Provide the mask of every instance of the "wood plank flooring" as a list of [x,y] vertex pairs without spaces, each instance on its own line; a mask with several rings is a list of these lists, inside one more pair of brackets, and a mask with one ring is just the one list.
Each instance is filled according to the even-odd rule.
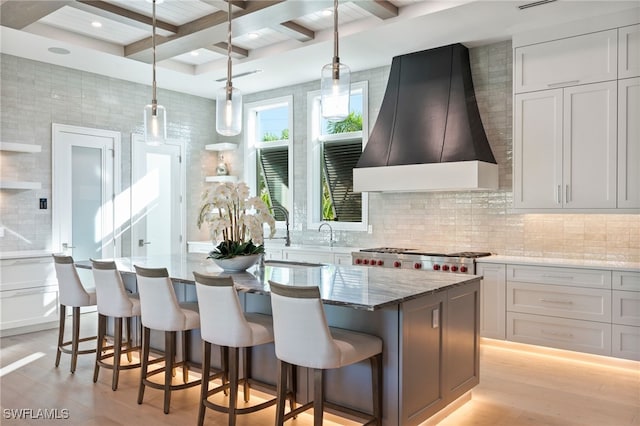
[[[471,400],[438,424],[444,426],[528,426],[533,425],[592,426],[640,426],[640,363],[593,356],[574,357],[570,352],[547,350],[531,351],[531,346],[484,341],[481,350],[481,382],[473,391]],[[162,410],[162,392],[147,388],[143,405],[136,404],[139,369],[121,372],[119,388],[115,393],[110,388],[110,370],[102,370],[97,384],[92,383],[94,355],[80,356],[76,373],[69,374],[69,356],[64,354],[59,368],[54,368],[56,329],[0,338],[0,405],[2,409],[1,425],[44,425],[48,424],[113,426],[122,425],[196,425],[199,387],[176,392],[172,395],[170,415],[165,415]],[[10,409],[33,409],[33,418],[37,409],[67,409],[69,418],[64,420],[12,419]],[[273,425],[274,407],[260,412],[239,417],[238,426]],[[226,415],[207,410],[205,425],[227,425]],[[288,423],[294,426],[312,425],[312,416],[305,414]],[[95,314],[84,314],[82,328],[92,332],[90,326],[95,324]],[[329,415],[325,425],[350,425],[354,423]],[[252,392],[252,401],[261,394]]]

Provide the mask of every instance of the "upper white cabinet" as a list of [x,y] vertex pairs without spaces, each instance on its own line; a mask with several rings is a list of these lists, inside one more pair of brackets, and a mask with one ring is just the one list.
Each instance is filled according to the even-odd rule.
[[[631,78],[618,81],[618,208],[640,208],[640,119],[640,78]],[[640,51],[640,46],[636,49]]]
[[515,96],[514,155],[514,208],[573,209],[616,208],[616,172],[617,84],[613,81],[521,94]]
[[515,48],[514,87],[514,92],[519,93],[612,80],[617,79],[617,29],[598,32]]
[[640,76],[640,24],[620,28],[618,36],[619,37],[618,54],[618,78],[627,78]]

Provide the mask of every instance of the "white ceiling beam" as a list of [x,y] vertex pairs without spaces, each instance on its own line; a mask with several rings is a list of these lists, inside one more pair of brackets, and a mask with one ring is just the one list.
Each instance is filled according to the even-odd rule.
[[36,22],[46,16],[73,2],[70,1],[25,1],[14,0],[10,1],[3,1],[0,7],[0,25],[15,29],[21,29]]
[[398,16],[398,7],[397,7],[388,1],[384,0],[357,0],[352,2],[359,7],[367,11],[377,17],[384,20]]

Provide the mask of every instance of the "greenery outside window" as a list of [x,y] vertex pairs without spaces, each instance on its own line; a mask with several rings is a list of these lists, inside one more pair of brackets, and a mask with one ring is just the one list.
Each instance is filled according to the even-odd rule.
[[[293,143],[293,100],[292,96],[285,97],[246,104],[245,130],[246,149],[246,180],[251,189],[253,195],[259,195],[268,206],[282,206],[291,212],[293,200],[293,155],[292,151]],[[281,211],[275,210],[274,214],[276,221],[284,223],[285,217]]]
[[312,148],[308,150],[308,219],[309,227],[314,227],[325,221],[331,221],[333,229],[352,230],[367,230],[368,197],[366,193],[353,193],[353,170],[362,152],[368,133],[368,116],[367,81],[351,84],[350,115],[345,120],[338,122],[328,121],[322,118],[320,110],[320,91],[308,93],[309,139]]

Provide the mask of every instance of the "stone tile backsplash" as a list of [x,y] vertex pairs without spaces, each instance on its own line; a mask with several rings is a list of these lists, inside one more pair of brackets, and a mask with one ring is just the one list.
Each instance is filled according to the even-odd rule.
[[[499,166],[499,189],[495,191],[414,193],[371,193],[369,199],[369,220],[373,233],[337,231],[335,237],[339,244],[357,247],[390,246],[414,246],[446,251],[472,250],[489,251],[503,255],[611,260],[640,262],[640,215],[622,214],[522,214],[512,212],[512,51],[510,41],[470,49],[472,70],[476,95],[486,133]],[[150,88],[146,86],[1,54],[0,87],[2,93],[0,139],[5,142],[40,143],[43,152],[35,154],[0,153],[0,175],[2,179],[18,178],[43,182],[42,190],[22,191],[0,191],[0,225],[5,227],[5,237],[0,239],[0,251],[51,249],[51,210],[38,210],[38,198],[51,198],[51,122],[121,131],[122,135],[122,188],[130,186],[130,133],[142,133],[142,108],[149,100]],[[241,138],[225,139],[215,135],[215,101],[169,91],[160,90],[158,97],[168,110],[169,136],[186,140],[187,190],[187,241],[208,239],[207,232],[196,228],[195,223],[205,176],[212,174],[217,163],[217,153],[205,151],[204,144],[227,141],[239,142]],[[295,198],[292,239],[295,244],[326,244],[326,234],[307,228],[306,176],[307,136],[307,91],[319,90],[319,82],[316,81],[244,96],[244,101],[249,102],[289,95],[294,97]],[[352,81],[369,81],[369,131],[373,128],[386,86],[389,70],[387,66],[354,73]],[[226,157],[233,174],[243,176],[243,148],[240,142],[239,149]]]

